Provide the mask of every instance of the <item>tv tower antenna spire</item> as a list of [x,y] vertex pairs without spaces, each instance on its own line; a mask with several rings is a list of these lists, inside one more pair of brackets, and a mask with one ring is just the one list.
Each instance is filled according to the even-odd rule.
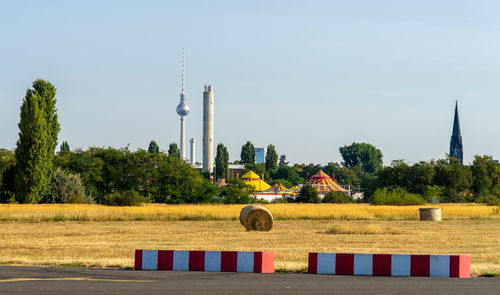
[[184,94],[185,93],[184,88],[185,90],[184,79],[184,48],[182,48],[182,92],[180,93]]

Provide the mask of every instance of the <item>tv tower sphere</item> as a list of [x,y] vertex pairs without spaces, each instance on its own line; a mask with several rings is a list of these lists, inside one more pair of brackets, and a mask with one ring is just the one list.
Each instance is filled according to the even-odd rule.
[[190,111],[189,107],[185,102],[184,95],[182,95],[181,100],[181,101],[178,106],[177,105],[176,111],[179,116],[184,116],[188,115],[189,111]]

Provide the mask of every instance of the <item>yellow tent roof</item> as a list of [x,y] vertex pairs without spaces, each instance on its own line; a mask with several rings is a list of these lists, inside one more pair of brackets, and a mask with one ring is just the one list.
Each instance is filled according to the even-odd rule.
[[270,188],[271,186],[265,182],[261,180],[261,179],[257,174],[250,170],[241,177],[242,180],[246,183],[255,187],[256,191],[264,191]]
[[245,180],[246,179],[252,179],[252,180],[256,179],[260,180],[261,178],[255,173],[251,170],[249,171],[243,175],[242,174],[241,179]]

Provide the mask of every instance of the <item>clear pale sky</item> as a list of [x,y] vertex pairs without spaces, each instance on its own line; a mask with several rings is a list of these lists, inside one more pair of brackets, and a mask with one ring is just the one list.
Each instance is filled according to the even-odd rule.
[[465,162],[471,162],[475,154],[486,154],[500,159],[500,22],[498,1],[77,1],[0,1],[0,148],[14,149],[18,136],[19,108],[26,91],[37,77],[48,80],[57,86],[58,110],[61,127],[59,142],[68,141],[71,147],[101,146],[146,148],[152,138],[166,151],[170,142],[179,142],[179,118],[175,111],[181,87],[181,49],[185,47],[187,100],[192,112],[187,116],[186,137],[197,139],[197,161],[201,162],[202,140],[202,92],[204,84],[212,84],[215,90],[215,143],[224,142],[230,153],[231,161],[238,160],[241,147],[248,139],[260,148],[272,144],[293,163],[314,163],[341,162],[339,147],[354,142],[368,142],[381,149],[386,165],[397,158],[411,162],[442,158],[449,150],[455,100],[459,103]]

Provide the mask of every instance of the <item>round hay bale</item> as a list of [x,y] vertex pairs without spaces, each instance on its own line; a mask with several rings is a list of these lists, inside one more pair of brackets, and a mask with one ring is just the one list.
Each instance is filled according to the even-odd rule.
[[419,208],[420,216],[420,221],[441,221],[441,208]]
[[240,223],[249,231],[269,231],[272,229],[274,221],[271,213],[265,206],[259,205],[253,204],[255,205],[250,205],[243,208],[240,213]]

